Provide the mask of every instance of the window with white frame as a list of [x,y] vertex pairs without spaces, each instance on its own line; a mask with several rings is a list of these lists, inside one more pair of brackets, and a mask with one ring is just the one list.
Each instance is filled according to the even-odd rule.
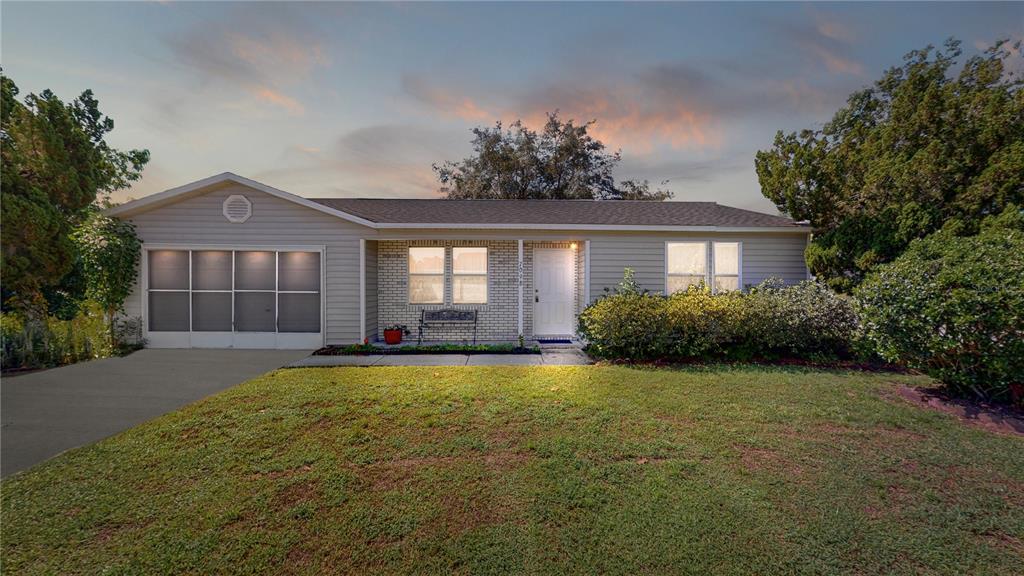
[[713,242],[713,280],[712,285],[715,292],[731,291],[740,289],[740,242]]
[[667,282],[666,290],[668,294],[684,290],[691,286],[707,281],[707,242],[669,242],[666,246],[666,260]]
[[444,269],[445,247],[409,247],[408,252],[408,290],[409,304],[444,304]]
[[452,298],[454,304],[482,304],[487,302],[488,294],[488,249],[484,247],[453,247],[452,252],[453,259],[452,274]]

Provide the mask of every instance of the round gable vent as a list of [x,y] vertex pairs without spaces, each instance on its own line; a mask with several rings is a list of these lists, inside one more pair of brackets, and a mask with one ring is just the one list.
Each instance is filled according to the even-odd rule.
[[252,204],[245,196],[239,195],[231,195],[224,200],[223,207],[223,213],[227,220],[234,223],[241,223],[246,221],[252,216]]

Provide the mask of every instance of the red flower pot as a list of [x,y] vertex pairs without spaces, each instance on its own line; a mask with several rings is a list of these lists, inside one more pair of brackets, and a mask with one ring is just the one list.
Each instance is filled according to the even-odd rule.
[[390,330],[384,330],[384,339],[386,344],[391,345],[396,345],[401,343],[402,339],[402,329],[392,329]]

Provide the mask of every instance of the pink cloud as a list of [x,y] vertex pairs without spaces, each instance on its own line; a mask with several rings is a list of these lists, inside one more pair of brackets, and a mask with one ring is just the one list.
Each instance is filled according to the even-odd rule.
[[297,100],[269,87],[257,87],[254,91],[255,96],[260,100],[282,108],[294,115],[302,115],[305,111],[303,105]]

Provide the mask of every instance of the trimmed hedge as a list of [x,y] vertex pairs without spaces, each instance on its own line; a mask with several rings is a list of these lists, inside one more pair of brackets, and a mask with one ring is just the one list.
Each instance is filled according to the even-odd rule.
[[740,360],[758,358],[832,359],[850,356],[858,329],[857,315],[852,300],[831,291],[819,283],[808,281],[784,288],[778,280],[770,280],[746,292],[729,292],[713,295],[703,284],[668,296],[641,292],[632,281],[628,270],[625,279],[616,292],[591,304],[580,315],[579,332],[588,342],[588,352],[601,358],[635,360],[665,359]]
[[1001,216],[987,218],[978,236],[958,237],[951,231],[942,231],[914,242],[903,255],[870,275],[855,292],[868,339],[883,358],[921,370],[943,382],[955,393],[1005,401],[1011,399],[1010,384],[1024,384],[1024,217],[1018,208],[1011,205]]

